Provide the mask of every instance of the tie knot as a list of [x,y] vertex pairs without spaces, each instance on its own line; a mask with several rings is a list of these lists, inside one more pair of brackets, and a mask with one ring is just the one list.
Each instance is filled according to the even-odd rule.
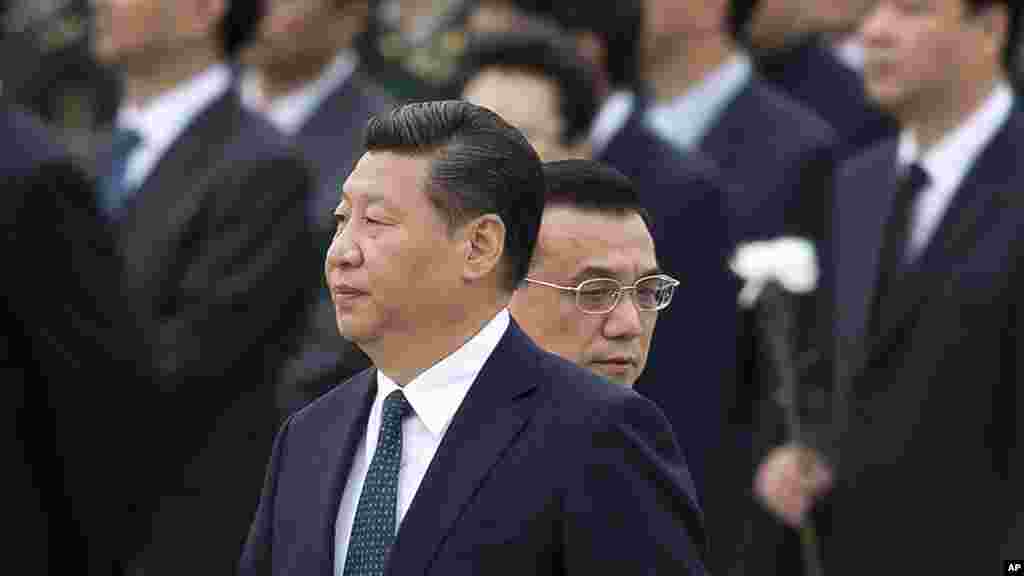
[[118,128],[113,132],[112,143],[112,152],[114,157],[119,158],[124,158],[131,154],[133,150],[142,143],[142,135],[137,130],[125,128]]
[[901,176],[901,188],[908,195],[914,197],[930,184],[930,176],[920,163],[915,162],[904,167]]
[[400,422],[408,415],[411,410],[411,406],[401,390],[394,390],[384,399],[382,410],[382,417],[383,423]]

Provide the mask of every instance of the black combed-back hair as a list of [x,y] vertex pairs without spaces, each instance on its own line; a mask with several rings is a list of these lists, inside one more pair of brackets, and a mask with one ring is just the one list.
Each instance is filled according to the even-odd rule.
[[620,214],[634,213],[639,214],[650,230],[651,222],[649,214],[642,204],[639,196],[631,180],[613,167],[594,160],[573,159],[544,163],[543,170],[547,188],[546,197],[546,206],[567,206],[578,210]]
[[1015,76],[1018,72],[1017,67],[1021,50],[1020,41],[1022,30],[1021,14],[1022,8],[1019,0],[965,0],[968,14],[976,14],[990,7],[1002,5],[1007,13],[1008,22],[1007,37],[1003,52],[1004,66],[1008,73]]
[[535,245],[543,208],[545,188],[540,159],[522,134],[491,111],[464,101],[449,100],[412,103],[397,107],[389,114],[371,117],[366,130],[366,147],[368,151],[385,151],[433,157],[424,189],[435,208],[446,218],[450,231],[481,215],[492,213],[500,217],[505,226],[505,257],[507,264],[506,289],[513,290],[524,279]]

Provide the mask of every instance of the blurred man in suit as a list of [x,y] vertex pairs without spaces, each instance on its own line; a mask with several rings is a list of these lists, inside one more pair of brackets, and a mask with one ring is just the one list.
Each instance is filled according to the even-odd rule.
[[787,444],[769,455],[758,473],[757,490],[769,509],[790,525],[801,525],[815,501],[828,494],[819,527],[828,574],[917,571],[965,574],[1001,570],[1003,561],[1024,555],[1024,451],[1021,339],[1024,247],[1020,160],[1024,147],[1024,116],[1006,78],[1013,64],[1021,8],[1007,0],[929,0],[912,4],[885,0],[875,4],[860,29],[866,48],[865,78],[869,95],[900,120],[900,136],[864,152],[842,168],[837,191],[834,268],[825,271],[834,286],[834,408],[808,449]]
[[[117,573],[121,561],[145,539],[148,519],[142,514],[153,505],[145,493],[160,462],[147,456],[156,445],[153,405],[155,387],[153,367],[129,311],[119,305],[117,281],[119,265],[110,236],[100,218],[86,176],[73,165],[67,152],[56,147],[37,119],[5,102],[0,102],[0,185],[4,191],[0,211],[5,268],[3,325],[0,364],[4,433],[5,475],[9,501],[7,521],[16,532],[16,545],[7,546],[7,561],[32,574],[49,574],[51,557],[70,557],[78,573],[105,576]],[[42,255],[59,255],[59,264],[40,266]]]
[[124,82],[124,100],[118,112],[111,152],[100,161],[99,203],[114,232],[125,267],[121,289],[126,302],[137,305],[139,322],[148,329],[163,382],[162,408],[183,417],[169,434],[174,443],[162,457],[172,465],[159,490],[162,503],[152,519],[152,542],[131,564],[131,572],[142,574],[224,574],[233,571],[259,489],[258,477],[279,421],[274,400],[274,380],[300,329],[312,294],[309,267],[317,258],[307,222],[310,176],[297,155],[270,125],[245,111],[230,86],[230,72],[224,61],[247,37],[259,18],[253,2],[197,0],[97,0],[94,51],[100,62],[116,67]]
[[659,269],[654,242],[649,229],[649,218],[628,178],[612,168],[593,161],[569,160],[544,164],[547,191],[544,211],[536,250],[524,285],[514,293],[510,306],[511,314],[528,335],[543,348],[604,376],[613,382],[632,387],[646,366],[650,344],[660,312],[669,305],[678,282]]
[[[389,111],[394,104],[390,97],[368,80],[361,68],[354,45],[356,36],[366,28],[369,6],[368,0],[319,0],[299,3],[282,0],[270,0],[254,39],[243,51],[242,60],[245,65],[239,79],[240,94],[246,107],[264,116],[279,130],[293,138],[315,173],[315,183],[309,202],[309,216],[321,254],[325,253],[334,229],[332,211],[337,201],[339,188],[362,153],[363,130],[370,115]],[[310,326],[300,350],[286,364],[279,383],[279,404],[287,415],[369,365],[368,359],[356,346],[339,336],[333,322],[333,306],[322,279],[316,278],[319,296],[311,311]]]
[[[661,255],[665,269],[686,274],[686,280],[679,288],[681,299],[675,310],[665,313],[654,345],[654,358],[637,389],[659,404],[666,412],[678,434],[700,495],[704,480],[704,460],[713,437],[705,431],[713,426],[717,393],[722,381],[731,377],[735,359],[734,286],[726,271],[729,232],[717,173],[711,163],[698,154],[677,152],[634,119],[623,118],[626,124],[617,128],[602,145],[602,160],[629,176],[643,207],[650,213],[651,233],[659,246],[665,246]],[[590,128],[598,109],[597,90],[591,69],[568,41],[537,25],[529,32],[511,32],[482,36],[468,48],[462,64],[463,97],[496,111],[524,133],[545,160],[590,156],[594,142]],[[703,351],[687,360],[690,386],[675,386],[677,370],[673,354],[678,347]],[[630,385],[641,374],[639,370],[631,376]]]
[[535,26],[524,32],[498,33],[480,36],[471,43],[460,62],[457,93],[468,102],[490,109],[523,133],[544,162],[591,156],[587,135],[598,106],[592,77],[589,70],[576,54],[574,47],[557,36],[559,31]]
[[750,59],[737,42],[743,4],[742,0],[714,0],[708,1],[646,0],[644,4],[644,28],[642,52],[643,77],[650,90],[650,105],[644,110],[645,121],[655,132],[682,150],[698,149],[711,156],[729,183],[727,203],[738,242],[761,239],[788,233],[820,240],[824,234],[825,204],[833,174],[836,142],[833,130],[817,116],[766,84],[756,74]]
[[897,131],[895,121],[867,99],[864,90],[860,63],[850,55],[860,48],[854,33],[862,15],[871,6],[868,0],[845,0],[834,2],[820,2],[809,0],[747,0],[748,7],[738,14],[740,36],[751,48],[756,68],[764,79],[820,116],[833,127],[839,140],[841,158],[845,158],[884,138],[894,136]]
[[242,559],[242,576],[292,574],[591,574],[595,572],[702,574],[703,525],[683,459],[661,412],[649,401],[537,347],[511,319],[506,306],[525,276],[541,222],[545,187],[540,161],[523,136],[490,111],[458,100],[409,105],[370,121],[366,152],[347,181],[337,210],[338,230],[325,264],[340,330],[368,353],[375,365],[290,418],[280,432],[267,473],[263,495]]

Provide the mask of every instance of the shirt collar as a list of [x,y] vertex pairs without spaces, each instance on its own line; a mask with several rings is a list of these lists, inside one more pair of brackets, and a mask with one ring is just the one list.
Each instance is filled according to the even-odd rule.
[[599,156],[615,136],[627,122],[633,109],[635,96],[629,91],[616,91],[605,100],[593,122],[589,136],[594,156]]
[[853,34],[833,46],[833,52],[838,60],[844,65],[851,70],[859,72],[863,70],[865,61],[865,51],[862,43],[856,35]]
[[1009,118],[1013,104],[1013,93],[1006,81],[999,83],[983,103],[954,129],[928,150],[922,154],[912,131],[904,130],[899,136],[898,160],[902,167],[918,161],[930,177],[933,186],[943,189],[957,189],[979,155]]
[[435,438],[442,437],[477,376],[505,333],[510,323],[510,313],[504,308],[475,335],[461,347],[426,370],[402,388],[381,371],[377,370],[377,402],[381,400],[394,390],[401,389],[416,415]]
[[747,84],[753,73],[752,63],[747,55],[741,52],[736,54],[686,92],[678,96],[668,103],[654,106],[647,113],[646,120],[651,128],[677,146],[684,149],[696,148],[706,132],[716,121],[721,112]]
[[263,113],[276,128],[289,135],[297,133],[329,94],[348,81],[358,66],[358,56],[353,50],[341,50],[323,70],[317,79],[306,83],[269,103],[263,96],[255,71],[249,68],[243,73],[239,86],[242,102],[249,109]]
[[231,78],[230,71],[226,64],[217,63],[170,90],[156,97],[142,106],[124,106],[118,111],[116,123],[119,127],[133,129],[139,132],[145,145],[159,151],[171,144],[192,120],[204,109],[230,88]]

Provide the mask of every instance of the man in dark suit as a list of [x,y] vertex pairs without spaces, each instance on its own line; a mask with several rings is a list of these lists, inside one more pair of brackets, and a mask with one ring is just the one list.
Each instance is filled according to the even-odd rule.
[[337,210],[338,230],[325,263],[339,330],[369,354],[377,369],[367,370],[290,418],[280,433],[268,468],[262,499],[243,554],[241,574],[467,574],[506,573],[552,574],[605,572],[702,574],[702,522],[686,467],[664,415],[647,400],[537,347],[511,319],[506,307],[528,268],[543,210],[544,182],[539,159],[524,137],[491,112],[461,101],[410,104],[369,123],[367,151],[347,181]]
[[[355,37],[366,28],[369,8],[368,0],[318,0],[298,4],[281,0],[270,0],[254,39],[243,51],[239,88],[244,105],[269,120],[280,131],[292,137],[314,171],[316,181],[309,201],[310,219],[321,255],[325,253],[335,227],[331,214],[340,196],[339,188],[363,152],[363,130],[370,115],[388,111],[395,105],[391,98],[366,77],[354,47]],[[369,365],[365,354],[339,335],[333,321],[333,305],[321,278],[315,279],[319,296],[310,313],[310,325],[299,351],[287,361],[278,384],[279,402],[284,413],[289,414]]]
[[140,325],[146,326],[163,382],[162,408],[182,418],[168,431],[169,447],[163,457],[170,469],[156,489],[162,498],[153,519],[151,543],[131,564],[130,571],[141,574],[224,574],[233,571],[259,491],[258,477],[279,421],[274,400],[274,380],[294,342],[313,293],[309,269],[316,257],[306,217],[310,177],[298,156],[272,127],[244,110],[230,86],[230,71],[223,62],[257,21],[250,2],[158,1],[96,3],[95,51],[99,60],[118,69],[125,87],[110,154],[100,163],[99,202],[114,231],[125,268],[121,289],[126,302],[137,306]]
[[749,57],[739,46],[736,39],[743,16],[737,13],[743,3],[738,0],[697,1],[647,0],[644,5],[643,76],[650,92],[643,119],[655,132],[682,150],[701,150],[713,159],[728,183],[727,201],[737,241],[763,239],[786,233],[822,240],[829,187],[834,171],[835,133],[823,120],[758,78]]
[[[108,233],[100,220],[86,176],[72,164],[67,153],[57,148],[38,120],[2,101],[0,115],[0,187],[3,191],[0,212],[5,266],[3,328],[0,332],[0,379],[3,391],[4,453],[9,502],[7,522],[17,532],[16,545],[7,547],[7,561],[32,574],[48,574],[51,557],[69,557],[79,573],[107,576],[116,572],[121,559],[144,539],[146,527],[136,512],[152,506],[138,486],[149,483],[147,457],[135,455],[154,446],[154,438],[146,427],[152,420],[153,369],[130,315],[116,303],[118,262]],[[58,256],[59,264],[40,266],[40,255]]]
[[747,0],[749,18],[740,24],[740,36],[750,46],[756,67],[762,78],[824,119],[836,132],[839,142],[841,158],[845,158],[885,138],[895,136],[897,129],[895,121],[866,98],[858,62],[844,55],[858,50],[859,45],[851,33],[870,4],[863,0],[846,0],[838,2],[821,2],[805,0]]
[[[705,481],[704,460],[715,444],[706,430],[713,427],[717,394],[721,382],[731,376],[735,358],[734,298],[735,288],[724,267],[730,240],[718,177],[710,161],[697,154],[679,153],[631,118],[601,147],[601,159],[626,174],[650,217],[651,232],[661,249],[660,258],[664,269],[687,278],[678,288],[681,297],[674,309],[662,313],[648,369],[631,374],[630,385],[638,380],[638,390],[664,409],[678,435],[700,496]],[[545,161],[592,156],[591,125],[599,107],[591,69],[572,46],[554,34],[538,28],[531,31],[483,36],[469,46],[462,62],[462,95],[469,101],[492,109],[524,133]],[[701,354],[687,359],[688,386],[677,386],[678,370],[675,353],[680,347],[703,350]]]
[[815,501],[826,495],[818,522],[827,574],[907,571],[964,574],[1003,570],[1003,561],[1024,556],[1024,498],[1022,494],[1024,447],[1021,342],[1024,245],[1020,232],[1024,223],[1019,164],[1024,147],[1024,116],[1006,78],[1014,57],[1021,8],[1006,0],[934,0],[918,5],[886,0],[876,3],[861,28],[866,50],[865,79],[869,95],[900,119],[901,136],[870,149],[845,165],[838,179],[835,219],[835,267],[825,271],[834,286],[834,411],[824,416],[809,449],[788,445],[771,452],[759,471],[757,487],[768,508],[789,524],[801,525]]
[[670,304],[679,281],[666,274],[659,265],[650,228],[650,219],[629,179],[611,167],[593,161],[577,159],[546,163],[543,168],[547,191],[541,227],[525,284],[516,290],[509,307],[512,316],[539,346],[624,386],[632,387],[646,367],[651,340],[660,316]]

